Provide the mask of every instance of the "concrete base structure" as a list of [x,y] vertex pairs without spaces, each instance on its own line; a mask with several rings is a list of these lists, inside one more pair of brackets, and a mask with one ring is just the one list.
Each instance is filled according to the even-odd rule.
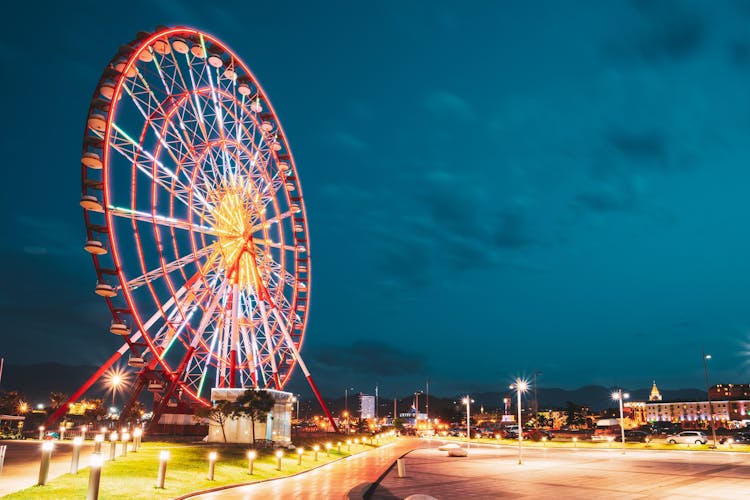
[[[273,396],[276,402],[272,410],[264,421],[255,421],[255,439],[282,445],[287,445],[291,443],[291,429],[292,393],[268,389],[267,392]],[[224,434],[228,443],[244,443],[251,444],[253,440],[252,422],[249,418],[229,419],[224,426],[224,432],[219,424],[209,421],[208,442],[224,443]],[[213,388],[211,392],[211,401],[225,400],[234,402],[245,392],[246,388]]]

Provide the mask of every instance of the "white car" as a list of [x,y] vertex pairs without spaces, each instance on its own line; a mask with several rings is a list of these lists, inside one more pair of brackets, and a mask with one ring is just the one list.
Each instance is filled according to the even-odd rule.
[[669,444],[707,444],[707,436],[703,432],[697,431],[684,431],[677,434],[667,436],[665,441]]

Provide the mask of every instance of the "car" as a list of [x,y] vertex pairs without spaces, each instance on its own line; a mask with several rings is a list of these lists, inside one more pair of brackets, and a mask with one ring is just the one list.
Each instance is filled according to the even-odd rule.
[[740,432],[733,435],[726,436],[722,436],[719,440],[719,444],[750,444],[750,433],[746,433]]
[[706,444],[708,440],[706,434],[700,431],[683,431],[677,434],[668,435],[666,438],[666,442],[669,444]]
[[625,430],[625,440],[628,442],[650,442],[651,438],[650,434],[646,432],[638,430]]

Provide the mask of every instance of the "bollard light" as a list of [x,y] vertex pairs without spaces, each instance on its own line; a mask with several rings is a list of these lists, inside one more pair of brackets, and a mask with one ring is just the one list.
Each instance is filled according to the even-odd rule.
[[52,441],[48,441],[43,443],[41,448],[42,452],[38,482],[37,485],[45,485],[47,481],[48,477],[51,455],[54,445]]
[[574,447],[577,447],[577,439],[578,441],[577,437],[573,437],[573,440],[572,438],[574,445]]
[[281,471],[281,466],[282,462],[283,452],[282,450],[277,450],[275,453],[275,455],[277,459],[277,470]]
[[254,462],[257,457],[257,452],[254,450],[250,450],[247,454],[248,459],[249,463],[248,468],[248,474],[251,475],[253,474],[253,468]]
[[99,491],[101,475],[101,469],[103,462],[103,456],[99,453],[94,453],[90,456],[89,469],[90,469],[88,487],[87,496],[87,500],[97,500],[99,495]]
[[163,489],[164,487],[166,471],[167,463],[170,457],[170,453],[166,450],[161,450],[159,456],[159,466],[156,487]]
[[102,434],[97,434],[94,439],[95,440],[94,453],[101,453],[102,443],[104,440],[104,435]]
[[60,425],[59,430],[60,438],[61,442],[64,438],[64,435],[66,428],[64,424],[62,425]]
[[298,447],[296,451],[297,451],[298,457],[298,465],[301,465],[302,461],[302,457],[304,452],[304,448],[300,447]]
[[73,474],[77,474],[79,465],[79,461],[81,446],[84,440],[80,436],[76,436],[73,440],[73,450],[71,462],[70,473]]
[[100,428],[100,432],[102,435],[106,435],[107,431],[107,427],[103,426],[101,427]]
[[122,456],[127,456],[127,451],[128,443],[130,439],[130,435],[127,431],[122,434]]
[[208,456],[209,460],[209,466],[208,477],[207,477],[209,481],[214,481],[215,464],[217,460],[218,455],[215,451],[211,451]]
[[133,435],[134,439],[133,444],[133,452],[137,452],[140,446],[143,432],[141,428],[139,427],[134,430]]
[[339,441],[337,444],[337,449],[338,453],[341,453],[341,449],[342,443]]
[[318,453],[320,449],[320,446],[316,444],[313,448],[314,452],[314,460],[317,461],[318,461]]
[[86,441],[86,434],[88,429],[85,425],[81,427],[81,434],[82,440]]
[[542,437],[543,447],[546,447],[547,437],[545,436]]
[[45,426],[39,426],[38,429],[39,433],[39,437],[38,438],[40,441],[44,439],[44,436]]
[[346,441],[347,447],[347,451],[351,451],[351,449],[352,439],[351,441],[350,439]]
[[333,445],[329,442],[325,444],[327,457],[330,457],[330,450],[332,446]]
[[113,431],[110,435],[110,443],[109,460],[114,461],[115,459],[116,452],[116,448],[118,437],[118,433]]

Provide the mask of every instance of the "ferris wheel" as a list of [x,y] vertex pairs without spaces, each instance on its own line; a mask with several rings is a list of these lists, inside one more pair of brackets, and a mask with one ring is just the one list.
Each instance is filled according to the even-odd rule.
[[86,251],[92,255],[97,277],[95,292],[105,299],[113,315],[109,331],[125,341],[96,377],[124,354],[139,374],[131,403],[144,388],[155,393],[155,420],[163,407],[178,398],[208,406],[211,388],[252,387],[282,389],[298,363],[335,428],[300,354],[309,312],[310,258],[307,218],[297,170],[286,135],[268,97],[246,64],[216,37],[194,29],[179,27],[138,34],[135,40],[123,46],[105,68],[90,105],[83,142],[81,200],[87,232]]

